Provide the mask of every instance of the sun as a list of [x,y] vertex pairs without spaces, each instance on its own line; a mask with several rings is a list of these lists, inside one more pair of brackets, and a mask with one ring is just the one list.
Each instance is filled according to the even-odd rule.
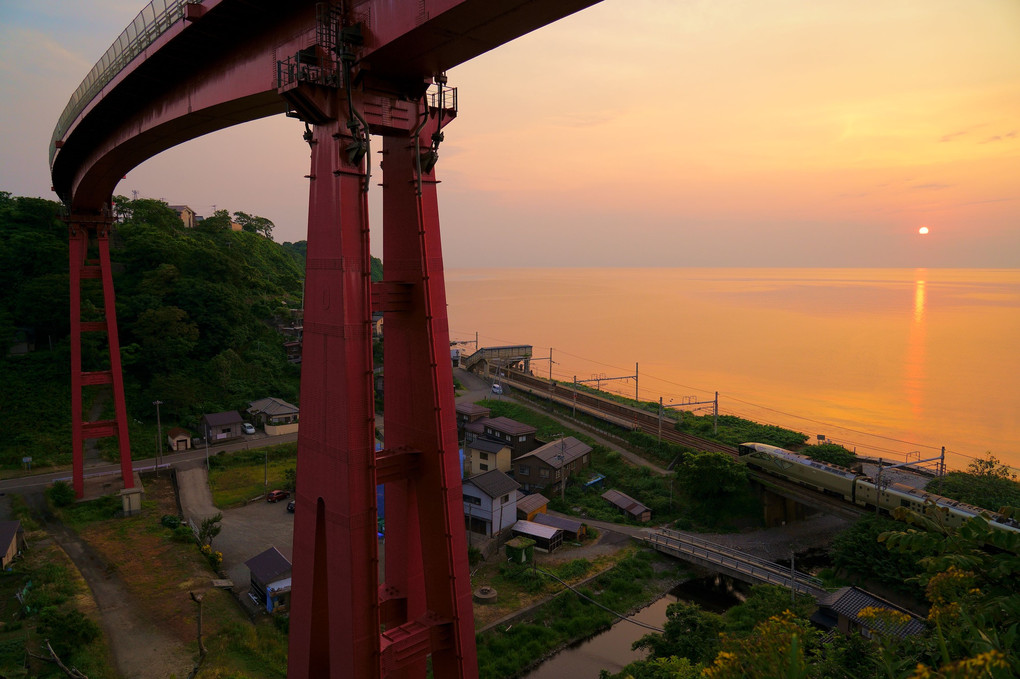
[[929,232],[929,228],[925,226],[923,226],[919,228],[918,233],[921,235],[927,235]]

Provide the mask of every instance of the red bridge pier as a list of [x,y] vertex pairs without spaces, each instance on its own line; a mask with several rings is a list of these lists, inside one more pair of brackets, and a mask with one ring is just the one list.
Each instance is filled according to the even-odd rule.
[[[473,616],[463,519],[460,474],[433,151],[442,126],[456,113],[440,99],[409,102],[359,92],[348,103],[341,92],[303,83],[283,93],[310,128],[311,162],[302,375],[289,659],[289,677],[424,677],[428,656],[436,677],[477,677]],[[368,132],[383,136],[383,283],[371,283],[366,185]],[[371,318],[374,309],[385,314],[385,448],[376,453]],[[386,500],[385,581],[379,582],[376,485],[384,483]]]

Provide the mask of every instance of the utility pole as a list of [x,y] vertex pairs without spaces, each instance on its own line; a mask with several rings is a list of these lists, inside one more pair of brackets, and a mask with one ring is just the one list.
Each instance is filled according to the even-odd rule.
[[715,392],[714,407],[714,417],[713,432],[716,436],[718,433],[718,391]]
[[157,400],[152,403],[156,406],[157,414],[157,427],[158,431],[157,436],[157,442],[156,471],[156,475],[158,478],[159,471],[159,467],[162,456],[162,443],[161,422],[159,406],[163,404],[161,400]]

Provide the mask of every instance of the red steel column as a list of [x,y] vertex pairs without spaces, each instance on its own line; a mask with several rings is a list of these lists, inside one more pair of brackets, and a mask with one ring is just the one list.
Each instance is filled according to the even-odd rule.
[[76,497],[80,499],[84,494],[84,482],[83,477],[84,457],[82,383],[81,326],[81,286],[82,274],[87,248],[87,229],[71,221],[69,225],[69,265],[70,309],[71,396],[72,456],[72,480]]
[[133,471],[127,423],[126,404],[121,361],[114,292],[109,246],[110,223],[101,223],[97,230],[97,241],[99,253],[100,268],[103,290],[104,312],[110,364],[109,369],[113,392],[115,411],[115,425],[118,442],[122,478],[125,489],[133,488]]
[[[386,285],[402,284],[410,298],[409,310],[387,313],[384,320],[385,382],[385,448],[409,447],[420,452],[417,472],[404,482],[386,485],[387,520],[386,553],[387,582],[408,590],[408,620],[426,613],[444,625],[444,642],[432,645],[432,665],[435,677],[477,677],[473,614],[465,532],[446,301],[435,177],[430,172],[417,182],[417,152],[413,138],[386,136],[383,148],[384,194],[383,198],[384,240],[383,260]],[[436,124],[434,118],[421,132],[421,148],[428,149]]]
[[[86,215],[72,215],[69,222],[70,319],[72,410],[72,479],[76,497],[81,498],[84,494],[84,440],[117,435],[124,488],[134,488],[132,465],[115,305],[115,297],[109,249],[109,233],[111,225],[109,218]],[[112,388],[115,415],[113,420],[97,422],[84,422],[82,389],[86,386],[109,384]],[[106,370],[84,371],[82,363],[81,340],[83,331],[106,332],[110,367]],[[99,279],[102,285],[104,320],[83,322],[81,318],[81,283],[82,279]],[[90,234],[94,235],[99,257],[98,263],[86,261]]]
[[378,566],[375,494],[374,411],[371,341],[371,300],[368,219],[362,163],[348,164],[345,149],[351,140],[344,120],[315,125],[312,138],[301,392],[301,425],[298,438],[297,499],[293,545],[293,574],[288,672],[289,678],[377,678],[379,661]]

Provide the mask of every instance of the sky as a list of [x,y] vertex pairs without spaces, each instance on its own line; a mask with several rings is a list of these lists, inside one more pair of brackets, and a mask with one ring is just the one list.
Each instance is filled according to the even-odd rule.
[[[437,169],[445,266],[563,266],[1020,267],[1020,3],[1015,0],[892,0],[869,3],[841,0],[606,0],[449,71],[450,85],[458,87],[459,117],[447,127]],[[0,0],[0,191],[51,198],[47,147],[57,119],[82,77],[146,3],[135,0]],[[304,239],[309,155],[299,121],[279,116],[220,131],[169,150],[130,171],[115,193],[189,205],[203,216],[223,208],[267,217],[276,224],[275,241]],[[381,193],[371,192],[373,253],[381,253]]]

